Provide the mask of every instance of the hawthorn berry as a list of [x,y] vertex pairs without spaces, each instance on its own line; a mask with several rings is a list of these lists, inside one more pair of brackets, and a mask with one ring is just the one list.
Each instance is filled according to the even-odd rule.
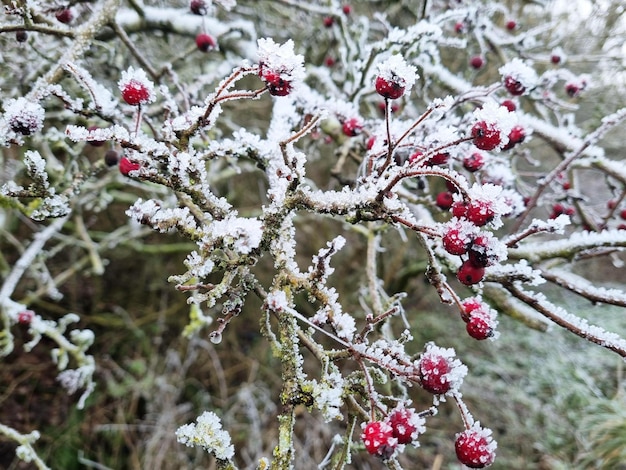
[[466,325],[466,330],[471,337],[477,340],[483,340],[492,337],[494,334],[493,329],[490,324],[489,319],[482,315],[471,315]]
[[514,20],[510,20],[506,22],[506,29],[510,31],[514,30],[517,26],[517,24]]
[[105,152],[104,159],[106,165],[111,167],[117,165],[119,161],[119,153],[112,149],[110,149]]
[[460,223],[447,229],[447,230],[442,237],[442,243],[445,250],[449,253],[455,255],[461,255],[466,254],[471,242],[471,239],[463,229]]
[[445,394],[459,388],[465,375],[467,374],[467,367],[455,358],[455,351],[451,348],[442,348],[437,346],[433,343],[428,343],[425,351],[420,357],[417,363],[417,373],[422,388],[430,393],[438,395]]
[[274,96],[287,96],[292,90],[292,85],[290,81],[282,78],[281,74],[275,73],[270,71],[266,71],[262,76],[268,87],[269,93]]
[[352,12],[352,6],[349,4],[344,4],[342,7],[342,12],[346,15],[350,15]]
[[552,54],[550,58],[551,63],[556,65],[560,63],[562,59],[561,60],[561,56],[557,54]]
[[67,8],[69,9],[64,9],[60,10],[55,13],[56,20],[64,24],[68,24],[71,23],[74,18],[74,15],[71,9]]
[[119,161],[119,170],[123,175],[128,176],[131,171],[139,170],[140,166],[138,163],[131,162],[127,157],[121,157]]
[[17,320],[19,324],[25,325],[29,325],[32,321],[34,317],[35,313],[31,310],[23,310],[18,313]]
[[481,266],[477,266],[473,264],[470,260],[465,260],[457,272],[457,279],[463,284],[468,286],[477,284],[483,280],[485,272],[485,268]]
[[480,121],[475,123],[471,130],[471,135],[473,139],[473,144],[478,148],[482,150],[492,150],[499,146],[502,140],[500,131],[491,124],[489,124],[485,121]]
[[567,83],[565,86],[565,90],[568,96],[571,97],[575,97],[579,95],[581,91],[582,88],[577,84],[573,83]]
[[16,133],[26,136],[31,135],[39,131],[43,128],[43,123],[45,115],[45,109],[38,103],[23,97],[7,100],[5,107],[5,120],[11,130]]
[[22,43],[27,41],[28,37],[28,33],[24,30],[17,30],[15,34],[15,37],[16,41]]
[[467,219],[477,226],[481,227],[492,221],[495,215],[492,205],[489,201],[481,200],[472,200],[467,205],[467,210],[465,216]]
[[452,204],[451,211],[453,216],[459,218],[463,218],[466,216],[468,207],[466,203],[462,201],[456,201]]
[[463,464],[470,468],[483,468],[492,464],[495,459],[495,451],[497,444],[493,439],[491,435],[491,430],[482,428],[477,421],[472,427],[456,435],[455,446],[455,450],[458,460]]
[[416,163],[416,162],[420,161],[424,154],[423,152],[418,150],[409,156],[408,160],[411,165]]
[[472,153],[464,157],[462,162],[463,166],[467,171],[471,172],[475,172],[479,170],[484,166],[485,160],[485,155],[479,152],[472,152]]
[[399,98],[403,95],[405,91],[405,87],[400,85],[397,81],[392,80],[388,80],[382,76],[378,76],[375,81],[375,86],[377,93],[378,93],[385,98],[390,99],[395,99]]
[[216,47],[216,40],[210,35],[205,33],[201,33],[196,36],[195,41],[198,49],[204,52],[215,49]]
[[501,105],[505,107],[511,112],[515,111],[517,108],[517,106],[515,102],[509,99],[502,101]]
[[427,165],[431,166],[438,165],[442,165],[446,164],[449,160],[450,155],[449,152],[437,152],[439,153],[435,154],[428,158],[426,162]]
[[393,410],[387,417],[386,422],[391,426],[394,438],[396,438],[399,444],[408,444],[414,441],[417,437],[419,433],[425,431],[424,424],[424,419],[415,413],[413,409],[400,407]]
[[205,0],[191,0],[189,5],[190,9],[190,10],[193,14],[202,16],[207,14],[208,10]]
[[622,209],[620,212],[620,218],[623,218],[621,219],[626,220],[626,209]]
[[435,202],[438,207],[443,210],[449,210],[454,202],[453,198],[453,194],[449,191],[443,191],[437,194]]
[[406,63],[402,56],[398,54],[394,54],[382,62],[378,64],[378,72],[374,81],[376,91],[382,96],[387,99],[398,99],[411,89],[417,77],[416,68]]
[[523,94],[527,90],[523,83],[512,76],[509,75],[504,77],[504,81],[503,82],[504,86],[509,93],[514,96],[519,96]]
[[474,69],[478,69],[482,68],[485,62],[483,58],[480,56],[473,56],[470,60],[470,64]]
[[387,460],[395,451],[399,440],[393,436],[393,429],[391,425],[383,421],[374,421],[366,424],[361,435],[361,437],[366,449],[371,455],[375,455]]
[[461,302],[462,307],[461,316],[464,322],[468,322],[470,318],[471,313],[478,309],[482,309],[484,305],[480,299],[476,297],[471,297],[466,299]]
[[330,68],[332,68],[336,63],[336,62],[335,58],[331,56],[327,56],[324,60],[324,65]]
[[526,135],[526,130],[521,126],[517,125],[512,128],[508,136],[509,140],[507,144],[503,148],[503,150],[509,150],[518,144],[524,142]]
[[454,29],[457,34],[460,34],[464,32],[466,27],[464,23],[460,21],[455,24]]
[[493,246],[488,236],[484,235],[479,235],[474,238],[469,246],[467,251],[469,259],[474,265],[485,267],[493,265],[496,261],[498,257],[493,250]]
[[134,69],[133,67],[129,67],[129,69],[123,72],[121,78],[118,83],[118,87],[125,102],[130,105],[135,106],[151,102],[155,99],[153,83],[148,79],[144,71],[140,69]]
[[362,131],[363,125],[359,118],[349,118],[344,121],[342,125],[342,130],[345,135],[349,137],[353,137],[358,135]]

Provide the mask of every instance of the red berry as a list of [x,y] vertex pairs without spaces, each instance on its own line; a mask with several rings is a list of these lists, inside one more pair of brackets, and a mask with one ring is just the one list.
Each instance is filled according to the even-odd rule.
[[484,59],[480,56],[473,56],[470,60],[470,65],[475,69],[480,69],[484,64]]
[[287,96],[291,92],[292,88],[291,82],[282,78],[281,75],[270,70],[266,70],[261,65],[259,73],[261,77],[267,84],[269,93],[274,96]]
[[485,316],[479,314],[477,315],[471,315],[466,325],[466,329],[469,335],[473,338],[477,340],[483,340],[492,337],[494,334],[493,329],[490,324],[489,318]]
[[142,83],[136,80],[132,79],[126,83],[121,91],[122,97],[126,103],[130,105],[135,106],[148,101],[150,97],[150,93],[147,87]]
[[626,209],[624,209],[620,211],[620,217],[625,220],[626,220]]
[[475,123],[471,130],[471,135],[475,146],[480,149],[489,151],[495,149],[501,142],[501,138],[500,131],[493,126],[484,121],[480,121]]
[[552,54],[550,59],[553,64],[558,64],[561,62],[561,58],[560,56],[556,54]]
[[476,225],[480,227],[485,225],[490,222],[494,218],[495,214],[493,210],[492,206],[488,201],[478,200],[473,200],[468,203],[467,207],[467,211],[465,215],[467,219]]
[[485,162],[485,157],[482,153],[474,152],[469,155],[465,156],[463,160],[463,166],[467,171],[471,172],[475,172],[481,169]]
[[480,282],[483,278],[485,273],[485,267],[475,266],[470,260],[466,260],[459,269],[457,273],[457,277],[459,281],[463,284],[468,286],[476,284]]
[[384,97],[388,99],[395,99],[399,98],[404,94],[405,90],[404,86],[399,85],[399,83],[393,80],[388,80],[382,77],[383,76],[378,76],[375,81],[375,86],[377,93]]
[[126,157],[122,157],[119,161],[119,169],[122,174],[126,176],[128,176],[131,171],[139,170],[140,166],[140,165],[136,163],[132,162]]
[[507,99],[502,102],[501,105],[505,107],[511,112],[515,111],[517,108],[517,106],[514,101]]
[[367,150],[371,150],[372,149],[374,145],[376,140],[376,136],[374,135],[372,135],[367,139],[366,144],[366,148]]
[[361,438],[367,451],[372,455],[376,455],[385,459],[389,458],[394,452],[397,446],[398,440],[393,435],[393,430],[390,424],[380,421],[368,422],[361,435]]
[[71,23],[74,17],[73,13],[72,13],[71,9],[62,9],[55,14],[56,19],[60,22],[66,24],[67,24]]
[[462,255],[466,253],[471,242],[471,239],[459,228],[450,228],[445,233],[442,238],[442,243],[445,250],[449,253],[455,255]]
[[565,86],[565,90],[568,96],[573,97],[574,97],[578,96],[582,88],[578,85],[573,83],[567,83]]
[[353,137],[357,135],[361,132],[363,126],[361,122],[358,118],[349,118],[344,121],[342,126],[342,130],[345,135],[349,137]]
[[421,356],[419,363],[419,374],[421,386],[427,391],[433,394],[445,394],[450,390],[451,386],[447,376],[451,369],[449,359],[435,353]]
[[196,15],[206,15],[207,13],[207,6],[205,0],[191,0],[189,5],[190,7],[191,12]]
[[345,4],[342,6],[342,10],[345,15],[350,15],[352,12],[352,8],[350,4]]
[[334,18],[331,16],[327,16],[323,18],[323,25],[327,28],[331,28],[334,23]]
[[515,29],[517,26],[516,22],[512,20],[508,20],[506,24],[506,29],[511,31]]
[[456,23],[454,27],[456,33],[460,34],[464,32],[465,30],[465,25],[464,23],[459,21],[459,22]]
[[205,33],[197,34],[195,41],[198,48],[200,50],[203,52],[208,52],[206,51],[212,50],[216,48],[216,40],[212,36]]
[[511,76],[506,76],[504,79],[504,86],[511,95],[518,96],[523,95],[526,90],[525,86],[518,80]]
[[512,128],[508,136],[510,141],[503,147],[503,150],[509,150],[519,143],[521,143],[525,140],[526,134],[525,129],[521,126],[517,125]]
[[452,193],[448,191],[444,191],[439,193],[436,197],[436,201],[435,202],[438,207],[443,210],[449,210],[454,202]]
[[482,428],[477,422],[470,428],[461,433],[457,434],[455,444],[455,449],[458,460],[463,464],[470,468],[483,468],[492,464],[495,458],[495,450],[497,446],[496,442],[492,439],[490,430]]
[[409,159],[409,164],[413,164],[420,160],[423,156],[424,155],[423,152],[418,150],[409,156],[408,161]]
[[334,66],[336,62],[336,60],[331,56],[327,56],[324,60],[324,64],[328,67],[330,68]]
[[562,183],[562,189],[566,191],[569,191],[567,190],[571,189],[571,183],[568,181],[566,181]]
[[431,156],[426,162],[426,164],[430,166],[439,165],[443,165],[447,163],[449,159],[450,155],[449,152],[440,152],[436,154]]
[[396,408],[388,415],[387,420],[388,424],[392,427],[393,435],[399,444],[408,444],[415,440],[422,426],[419,418],[412,409],[402,408]]
[[476,311],[477,309],[481,309],[485,306],[480,300],[474,297],[470,297],[462,301],[462,305],[463,309],[461,312],[461,318],[467,323],[469,320],[472,312]]
[[466,216],[468,207],[467,204],[461,201],[457,201],[452,204],[451,211],[453,216],[458,218],[462,218]]
[[23,325],[29,325],[34,317],[35,313],[31,310],[23,310],[18,313],[17,322]]
[[613,199],[612,199],[607,202],[607,208],[611,210],[615,209],[615,208],[617,205],[617,201]]

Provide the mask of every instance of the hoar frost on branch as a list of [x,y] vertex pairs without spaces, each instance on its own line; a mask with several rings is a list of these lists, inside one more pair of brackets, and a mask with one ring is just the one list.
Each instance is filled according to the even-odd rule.
[[[64,331],[79,318],[71,313],[57,321],[47,320],[20,301],[18,284],[39,252],[52,244],[71,216],[81,222],[82,211],[102,203],[96,196],[107,184],[124,185],[141,194],[125,213],[133,222],[163,234],[174,232],[194,245],[183,263],[186,272],[168,278],[192,305],[186,336],[208,333],[216,345],[243,314],[248,296],[257,295],[263,304],[255,319],[280,362],[283,385],[272,468],[292,468],[295,460],[294,429],[299,404],[319,412],[326,423],[341,420],[352,423],[336,456],[342,468],[359,448],[397,469],[408,446],[417,447],[432,417],[449,398],[456,404],[464,428],[455,436],[456,458],[471,469],[492,465],[497,445],[491,431],[473,419],[460,393],[464,377],[471,373],[452,349],[435,344],[415,345],[409,327],[416,328],[401,291],[388,294],[377,269],[385,236],[396,230],[408,244],[415,241],[425,262],[424,275],[441,301],[441,309],[455,310],[470,338],[497,340],[502,298],[489,295],[491,286],[570,332],[626,357],[626,342],[617,335],[577,317],[548,299],[537,287],[547,282],[595,302],[624,306],[624,292],[597,286],[569,272],[581,257],[614,256],[626,246],[626,228],[613,217],[626,198],[626,170],[600,150],[603,136],[626,120],[626,112],[619,110],[592,130],[569,139],[557,126],[587,85],[565,69],[540,70],[535,61],[504,57],[519,53],[517,46],[541,41],[541,29],[520,32],[525,42],[513,43],[496,20],[505,7],[460,5],[449,12],[435,1],[428,17],[407,28],[389,24],[383,15],[377,20],[387,28],[366,28],[372,19],[353,20],[351,8],[315,6],[291,0],[280,2],[317,22],[321,14],[344,64],[331,73],[306,60],[297,41],[261,37],[246,58],[224,53],[219,63],[187,84],[171,62],[155,68],[139,51],[122,27],[128,12],[111,1],[89,12],[85,25],[108,24],[132,55],[132,66],[113,68],[116,78],[89,69],[89,60],[73,53],[59,56],[66,78],[51,70],[28,96],[6,96],[0,121],[0,143],[23,150],[23,174],[2,184],[0,195],[3,210],[18,212],[36,221],[52,220],[30,240],[0,288],[3,356],[13,349],[11,329],[28,323],[32,349],[44,335],[59,345],[52,352],[60,383],[70,394],[82,389],[80,408],[94,387],[95,359],[85,353],[95,339],[89,330]],[[219,468],[236,468],[236,449],[216,413],[205,410],[194,423],[178,427],[177,440],[188,446],[199,446],[217,459]],[[469,74],[447,68],[443,48],[463,48],[474,39],[484,55],[489,47],[499,50],[499,80],[487,86],[474,85]],[[0,29],[72,38],[74,52],[86,50],[100,32],[88,29],[62,33],[33,21],[41,6],[29,3],[9,11],[15,17]],[[335,288],[333,272],[352,242],[367,245],[362,272],[363,292],[356,303]],[[330,219],[343,222],[344,235],[334,235],[301,270],[296,233],[302,220],[313,224]],[[607,215],[591,207],[577,171],[592,167],[604,174],[616,203]],[[262,195],[255,207],[239,207],[223,189],[222,180],[241,173],[255,175]],[[64,166],[52,152],[34,149],[44,140],[63,146],[75,157],[86,144],[109,146],[102,162],[85,164],[76,159]],[[236,127],[229,115],[246,112],[247,103],[264,98],[272,110],[265,117],[267,132]],[[196,18],[223,7],[226,19],[237,12],[237,2],[191,0],[188,25],[197,26]],[[558,163],[534,172],[519,169],[533,161],[527,145],[546,146],[556,153]],[[102,249],[78,221],[75,228],[91,264],[102,270]],[[324,145],[333,147],[332,185],[321,184],[313,167],[328,155]],[[1,432],[23,444],[22,458],[33,458],[28,438],[0,427]],[[432,394],[432,403],[413,403],[411,386]],[[305,371],[304,361],[310,356],[320,364],[316,377]],[[259,268],[262,257],[273,260],[271,275]],[[41,270],[39,282],[49,280],[51,273]],[[219,53],[196,42],[202,53]],[[471,66],[485,67],[483,56]],[[453,36],[469,30],[467,37]]]

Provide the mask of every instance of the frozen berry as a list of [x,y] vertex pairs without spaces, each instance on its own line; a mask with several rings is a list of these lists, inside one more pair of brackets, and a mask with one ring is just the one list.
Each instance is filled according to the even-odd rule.
[[395,437],[399,444],[408,444],[415,440],[420,432],[424,432],[423,422],[425,421],[411,409],[403,408],[395,408],[388,416],[386,420],[391,427],[393,432],[393,437]]
[[436,197],[435,203],[440,209],[445,210],[449,210],[454,202],[452,193],[448,191],[441,191]]
[[472,200],[467,205],[467,210],[465,217],[470,221],[477,226],[481,227],[492,221],[495,215],[492,205],[489,201],[483,200]]
[[449,152],[438,152],[427,159],[426,164],[431,166],[438,165],[443,165],[447,163],[449,159],[450,155]]
[[555,64],[559,64],[561,61],[561,56],[557,54],[552,54],[550,58],[551,63],[557,65]]
[[344,4],[342,7],[342,12],[346,15],[350,15],[352,12],[352,6],[349,4]]
[[581,87],[578,85],[574,83],[567,83],[565,86],[565,90],[568,96],[573,97],[575,97],[579,95],[581,91]]
[[331,68],[335,65],[336,61],[332,56],[328,56],[324,58],[324,63],[327,67]]
[[331,16],[327,16],[323,18],[323,25],[327,28],[331,28],[334,23],[334,18]]
[[267,84],[269,93],[274,96],[287,96],[292,90],[292,85],[291,81],[286,79],[279,73],[269,70],[267,70],[261,66],[259,74],[266,83]]
[[405,91],[405,87],[399,84],[399,82],[395,80],[389,80],[381,76],[378,76],[375,81],[375,86],[377,93],[378,93],[385,98],[390,99],[395,99],[399,98],[403,95]]
[[195,41],[198,48],[200,50],[203,52],[208,52],[206,51],[212,50],[216,48],[216,42],[214,38],[210,35],[205,33],[197,34]]
[[484,305],[478,298],[474,297],[470,297],[462,301],[461,306],[462,304],[461,318],[467,323],[469,320],[472,312],[476,311],[478,309],[482,309]]
[[442,348],[437,346],[433,343],[427,343],[425,352],[420,357],[417,363],[417,372],[420,385],[428,392],[439,395],[458,390],[467,372],[467,367],[460,362],[455,356],[455,351],[451,348]]
[[483,67],[485,61],[484,60],[481,56],[473,56],[470,60],[470,65],[475,69],[479,69]]
[[509,140],[507,144],[503,148],[503,150],[508,150],[512,148],[516,145],[523,142],[525,140],[526,134],[525,130],[522,126],[516,125],[511,130],[508,136]]
[[17,319],[18,323],[22,324],[23,325],[29,325],[32,321],[35,315],[35,313],[31,310],[23,310],[18,313]]
[[501,134],[499,130],[492,125],[487,123],[486,121],[480,121],[475,123],[471,130],[471,136],[472,136],[474,145],[481,150],[492,150],[499,146],[501,142]]
[[370,454],[379,456],[384,459],[388,459],[394,452],[397,446],[398,441],[397,438],[393,437],[393,430],[390,424],[382,421],[374,421],[366,424],[361,435],[361,437],[366,449]]
[[515,96],[519,96],[523,94],[526,90],[524,84],[515,78],[509,75],[504,77],[504,86],[509,93]]
[[118,83],[118,87],[125,102],[130,105],[135,106],[147,103],[154,101],[154,85],[147,77],[145,72],[140,69],[134,69],[133,67],[129,67],[129,69],[123,72],[121,78]]
[[119,153],[112,149],[108,149],[104,156],[105,165],[110,166],[114,166],[118,164],[119,160]]
[[474,285],[482,281],[484,277],[485,271],[485,267],[475,266],[470,260],[466,260],[461,266],[457,272],[457,277],[460,282],[465,285]]
[[190,9],[191,12],[196,15],[206,15],[208,11],[207,6],[205,0],[191,0],[189,5]]
[[463,166],[467,171],[471,172],[475,172],[481,169],[485,162],[485,157],[482,153],[478,152],[474,152],[464,157],[462,162]]
[[16,41],[22,43],[27,41],[28,37],[28,33],[24,30],[17,30],[15,34],[15,37]]
[[132,162],[126,157],[122,157],[119,161],[119,170],[123,175],[128,176],[131,171],[139,170],[140,166],[140,165],[136,163]]
[[462,201],[455,201],[451,207],[451,211],[453,216],[459,218],[463,218],[466,216],[468,207],[466,203]]
[[58,21],[62,23],[67,24],[71,23],[74,18],[74,16],[71,9],[63,9],[56,12],[55,16]]
[[5,121],[13,132],[26,136],[34,134],[42,129],[45,115],[45,109],[38,103],[20,96],[20,98],[8,100],[5,106]]
[[457,434],[455,444],[455,449],[458,460],[463,464],[470,468],[483,468],[493,464],[495,457],[495,450],[497,446],[496,442],[491,438],[491,430],[480,427],[479,423],[475,423],[471,428]]
[[454,27],[456,33],[459,34],[464,33],[466,28],[464,23],[460,21],[456,23]]
[[349,137],[353,137],[357,135],[361,132],[363,126],[361,122],[358,118],[349,118],[344,121],[342,125],[342,130],[345,135]]
[[474,265],[486,267],[492,265],[497,261],[498,257],[495,252],[488,236],[484,235],[477,235],[472,241],[468,249],[468,255],[469,259]]
[[452,226],[446,231],[442,237],[442,243],[445,250],[449,253],[455,255],[462,255],[466,253],[471,242],[471,238],[464,232],[460,226]]
[[510,20],[506,22],[506,29],[510,31],[514,30],[517,26],[517,24],[514,20]]
[[477,340],[483,340],[492,337],[494,334],[492,326],[490,325],[489,318],[483,315],[475,314],[471,315],[466,325],[466,329],[469,335],[473,338]]
[[507,100],[502,101],[501,105],[505,107],[511,112],[515,111],[517,108],[517,106],[515,102],[511,100],[507,99]]
[[409,164],[415,164],[420,161],[421,161],[424,154],[423,153],[423,152],[418,150],[409,156]]

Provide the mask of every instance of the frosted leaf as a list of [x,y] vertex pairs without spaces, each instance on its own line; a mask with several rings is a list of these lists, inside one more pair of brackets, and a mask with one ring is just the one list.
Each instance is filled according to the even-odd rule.
[[377,66],[378,70],[377,77],[380,77],[389,82],[393,82],[405,89],[406,94],[410,91],[418,77],[415,66],[407,64],[403,57],[398,54],[394,54]]
[[218,459],[225,460],[233,459],[234,453],[234,447],[231,443],[230,435],[223,429],[219,417],[213,412],[207,411],[197,418],[196,423],[187,424],[179,427],[175,434],[178,442],[184,444],[189,447],[200,446]]

